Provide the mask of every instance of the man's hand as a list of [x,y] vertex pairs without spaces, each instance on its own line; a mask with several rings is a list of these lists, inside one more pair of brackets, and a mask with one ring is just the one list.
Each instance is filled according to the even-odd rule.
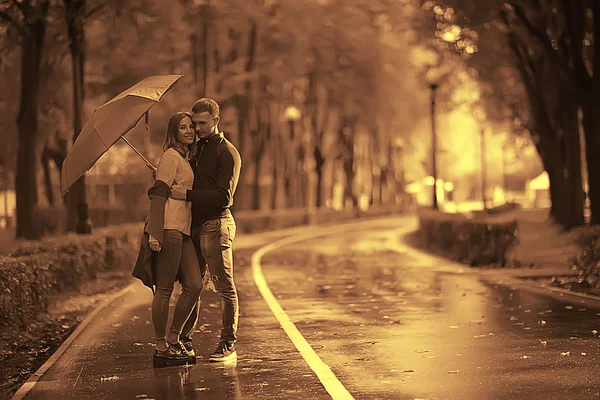
[[149,235],[149,246],[152,251],[159,252],[161,249],[161,245],[157,238],[156,238],[151,235]]
[[169,196],[170,197],[177,200],[181,200],[185,201],[186,199],[187,193],[187,189],[183,186],[178,184],[174,184],[171,188]]

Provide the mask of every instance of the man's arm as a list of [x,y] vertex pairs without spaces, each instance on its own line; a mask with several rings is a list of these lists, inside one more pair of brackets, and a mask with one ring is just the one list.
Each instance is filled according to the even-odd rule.
[[217,168],[216,189],[204,190],[187,190],[186,195],[186,200],[194,203],[223,208],[228,206],[232,197],[234,188],[234,173],[235,161],[230,151],[222,151],[218,157],[217,162]]

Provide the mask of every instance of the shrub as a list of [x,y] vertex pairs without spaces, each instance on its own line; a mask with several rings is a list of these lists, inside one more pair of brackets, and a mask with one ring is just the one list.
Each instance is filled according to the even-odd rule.
[[509,261],[509,255],[518,242],[518,229],[516,220],[502,221],[471,220],[462,215],[454,214],[447,214],[430,210],[419,210],[419,217],[421,245],[426,249],[443,255],[463,263],[475,266],[494,264],[505,266]]
[[581,233],[576,239],[577,244],[579,244],[582,249],[580,254],[576,257],[572,257],[568,260],[577,277],[579,283],[589,285],[595,288],[600,282],[600,227],[593,227]]

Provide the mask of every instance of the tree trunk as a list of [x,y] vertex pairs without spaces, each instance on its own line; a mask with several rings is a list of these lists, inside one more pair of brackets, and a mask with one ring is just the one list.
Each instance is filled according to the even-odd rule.
[[49,150],[47,144],[46,144],[43,150],[41,160],[44,176],[44,185],[47,201],[50,206],[54,206],[54,193],[51,180],[49,164],[50,162]]
[[21,39],[21,93],[19,111],[17,119],[17,127],[19,135],[17,155],[18,159],[15,180],[17,214],[16,237],[30,239],[40,239],[42,232],[35,224],[34,211],[37,204],[37,188],[36,169],[38,160],[35,150],[38,133],[38,100],[40,80],[40,67],[43,49],[46,26],[46,20],[49,4],[49,0],[42,0],[30,10],[31,15],[26,15],[24,26],[26,33]]
[[565,107],[565,118],[564,123],[565,131],[565,138],[564,142],[565,148],[565,180],[568,206],[566,220],[564,226],[567,230],[584,225],[584,193],[581,169],[581,146],[579,134],[579,129],[577,107],[573,105],[570,107]]
[[591,220],[591,225],[600,225],[600,157],[597,156],[600,154],[600,118],[598,118],[598,108],[590,101],[588,105],[583,110],[583,125],[586,144],[585,147],[588,175],[588,194],[590,202]]
[[[248,79],[244,85],[244,95],[236,95],[237,119],[237,125],[239,145],[238,149],[243,159],[251,155],[251,142],[248,146],[248,139],[250,132],[249,126],[250,112],[250,105],[252,89],[251,83]],[[252,22],[248,36],[248,41],[246,53],[246,62],[244,70],[247,74],[255,69],[255,61],[257,42],[258,25]],[[247,193],[247,189],[244,183],[244,170],[242,170],[240,178],[240,186],[237,191],[237,197],[240,199],[236,202],[241,205],[240,209],[247,209],[249,205],[248,203],[252,201]]]
[[[84,36],[84,26],[85,0],[64,0],[68,32],[70,40],[70,49],[72,69],[73,111],[73,142],[75,142],[82,128],[82,119],[84,92],[84,67],[85,63],[84,48],[85,39]],[[79,234],[89,234],[92,230],[92,226],[89,217],[89,209],[86,197],[85,175],[76,181],[69,191],[66,196],[67,202],[67,231],[74,231]]]
[[320,208],[324,206],[323,195],[323,177],[324,171],[323,171],[325,163],[325,159],[322,154],[320,146],[315,146],[314,152],[315,164],[315,171],[317,176],[316,187],[316,207]]
[[590,202],[591,220],[591,224],[596,225],[600,225],[600,159],[597,154],[600,154],[600,115],[598,112],[600,105],[600,2],[594,1],[592,6],[594,19],[593,23],[594,37],[593,66],[592,82],[590,94],[585,99],[586,104],[582,105],[583,117],[583,124],[588,175],[588,194]]

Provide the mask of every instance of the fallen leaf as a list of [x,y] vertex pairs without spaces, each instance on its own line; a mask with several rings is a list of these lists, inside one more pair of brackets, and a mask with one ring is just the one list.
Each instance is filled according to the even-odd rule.
[[448,374],[459,374],[460,372],[460,370],[451,370],[453,371],[448,371]]
[[564,309],[569,310],[573,309],[573,306],[569,305],[568,305],[564,307]]
[[117,376],[111,376],[107,377],[101,377],[101,382],[108,381],[112,381],[119,380],[119,377]]
[[561,356],[570,356],[570,351],[566,351],[568,352],[561,352]]
[[583,356],[586,356],[588,354],[585,352],[581,352],[582,357]]
[[526,355],[524,355],[519,358],[523,359],[527,359],[530,357]]

